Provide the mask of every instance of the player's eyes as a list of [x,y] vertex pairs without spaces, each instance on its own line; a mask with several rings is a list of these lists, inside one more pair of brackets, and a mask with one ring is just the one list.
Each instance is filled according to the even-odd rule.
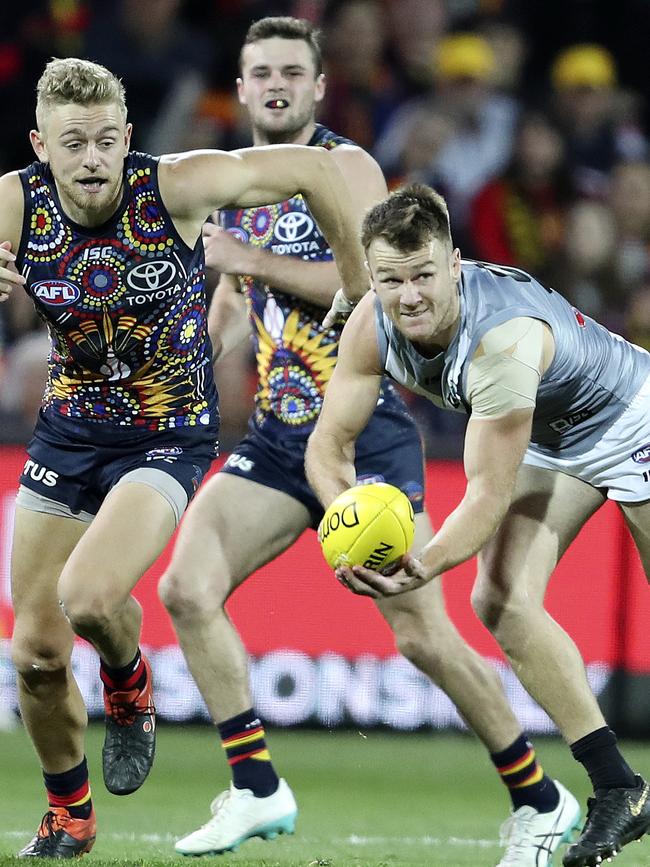
[[77,150],[81,147],[81,143],[77,142],[69,142],[65,144],[66,149],[73,150]]

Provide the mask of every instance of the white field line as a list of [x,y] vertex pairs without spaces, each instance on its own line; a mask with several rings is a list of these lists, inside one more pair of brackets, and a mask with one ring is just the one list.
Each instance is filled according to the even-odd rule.
[[[331,842],[335,844],[361,847],[378,845],[427,846],[436,846],[445,845],[463,847],[496,848],[500,844],[495,840],[452,837],[445,838],[429,836],[407,836],[403,837],[350,835],[342,838],[333,838]],[[101,839],[120,841],[139,842],[163,844],[173,844],[179,836],[170,834],[145,834],[130,832],[101,832]],[[0,838],[29,838],[34,831],[0,830]],[[323,842],[300,835],[299,839],[306,843],[316,844]]]

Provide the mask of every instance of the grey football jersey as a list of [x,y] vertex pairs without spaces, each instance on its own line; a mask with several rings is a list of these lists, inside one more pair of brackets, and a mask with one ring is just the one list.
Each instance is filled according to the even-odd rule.
[[376,300],[375,312],[380,355],[385,370],[394,380],[442,407],[471,414],[471,408],[465,395],[469,363],[486,331],[516,317],[532,317],[547,323],[554,335],[555,351],[552,363],[540,381],[533,421],[531,448],[550,456],[573,457],[588,451],[623,412],[650,373],[650,354],[609,331],[571,306],[559,293],[544,287],[527,273],[514,268],[464,260],[459,288],[460,306],[459,327],[448,348],[432,359],[426,358],[395,328]]

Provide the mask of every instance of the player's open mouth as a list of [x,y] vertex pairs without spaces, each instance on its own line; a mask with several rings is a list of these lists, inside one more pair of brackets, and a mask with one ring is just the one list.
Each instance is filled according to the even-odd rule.
[[271,109],[277,110],[278,109],[284,109],[289,107],[289,102],[285,99],[278,98],[269,100],[265,103],[265,107]]
[[400,311],[400,315],[405,318],[416,318],[422,315],[427,312],[427,308],[420,308],[422,309],[408,311],[402,310]]
[[82,178],[78,182],[86,192],[95,193],[100,191],[103,186],[106,182],[106,180],[102,178]]

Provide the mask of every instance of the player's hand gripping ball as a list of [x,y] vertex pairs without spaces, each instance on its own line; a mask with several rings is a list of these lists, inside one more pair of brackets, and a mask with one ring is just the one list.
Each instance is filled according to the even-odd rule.
[[411,503],[405,494],[396,487],[385,483],[374,483],[352,487],[339,495],[326,510],[318,529],[318,536],[324,556],[330,567],[362,565],[375,571],[385,570],[397,561],[410,549],[414,536],[414,515]]

